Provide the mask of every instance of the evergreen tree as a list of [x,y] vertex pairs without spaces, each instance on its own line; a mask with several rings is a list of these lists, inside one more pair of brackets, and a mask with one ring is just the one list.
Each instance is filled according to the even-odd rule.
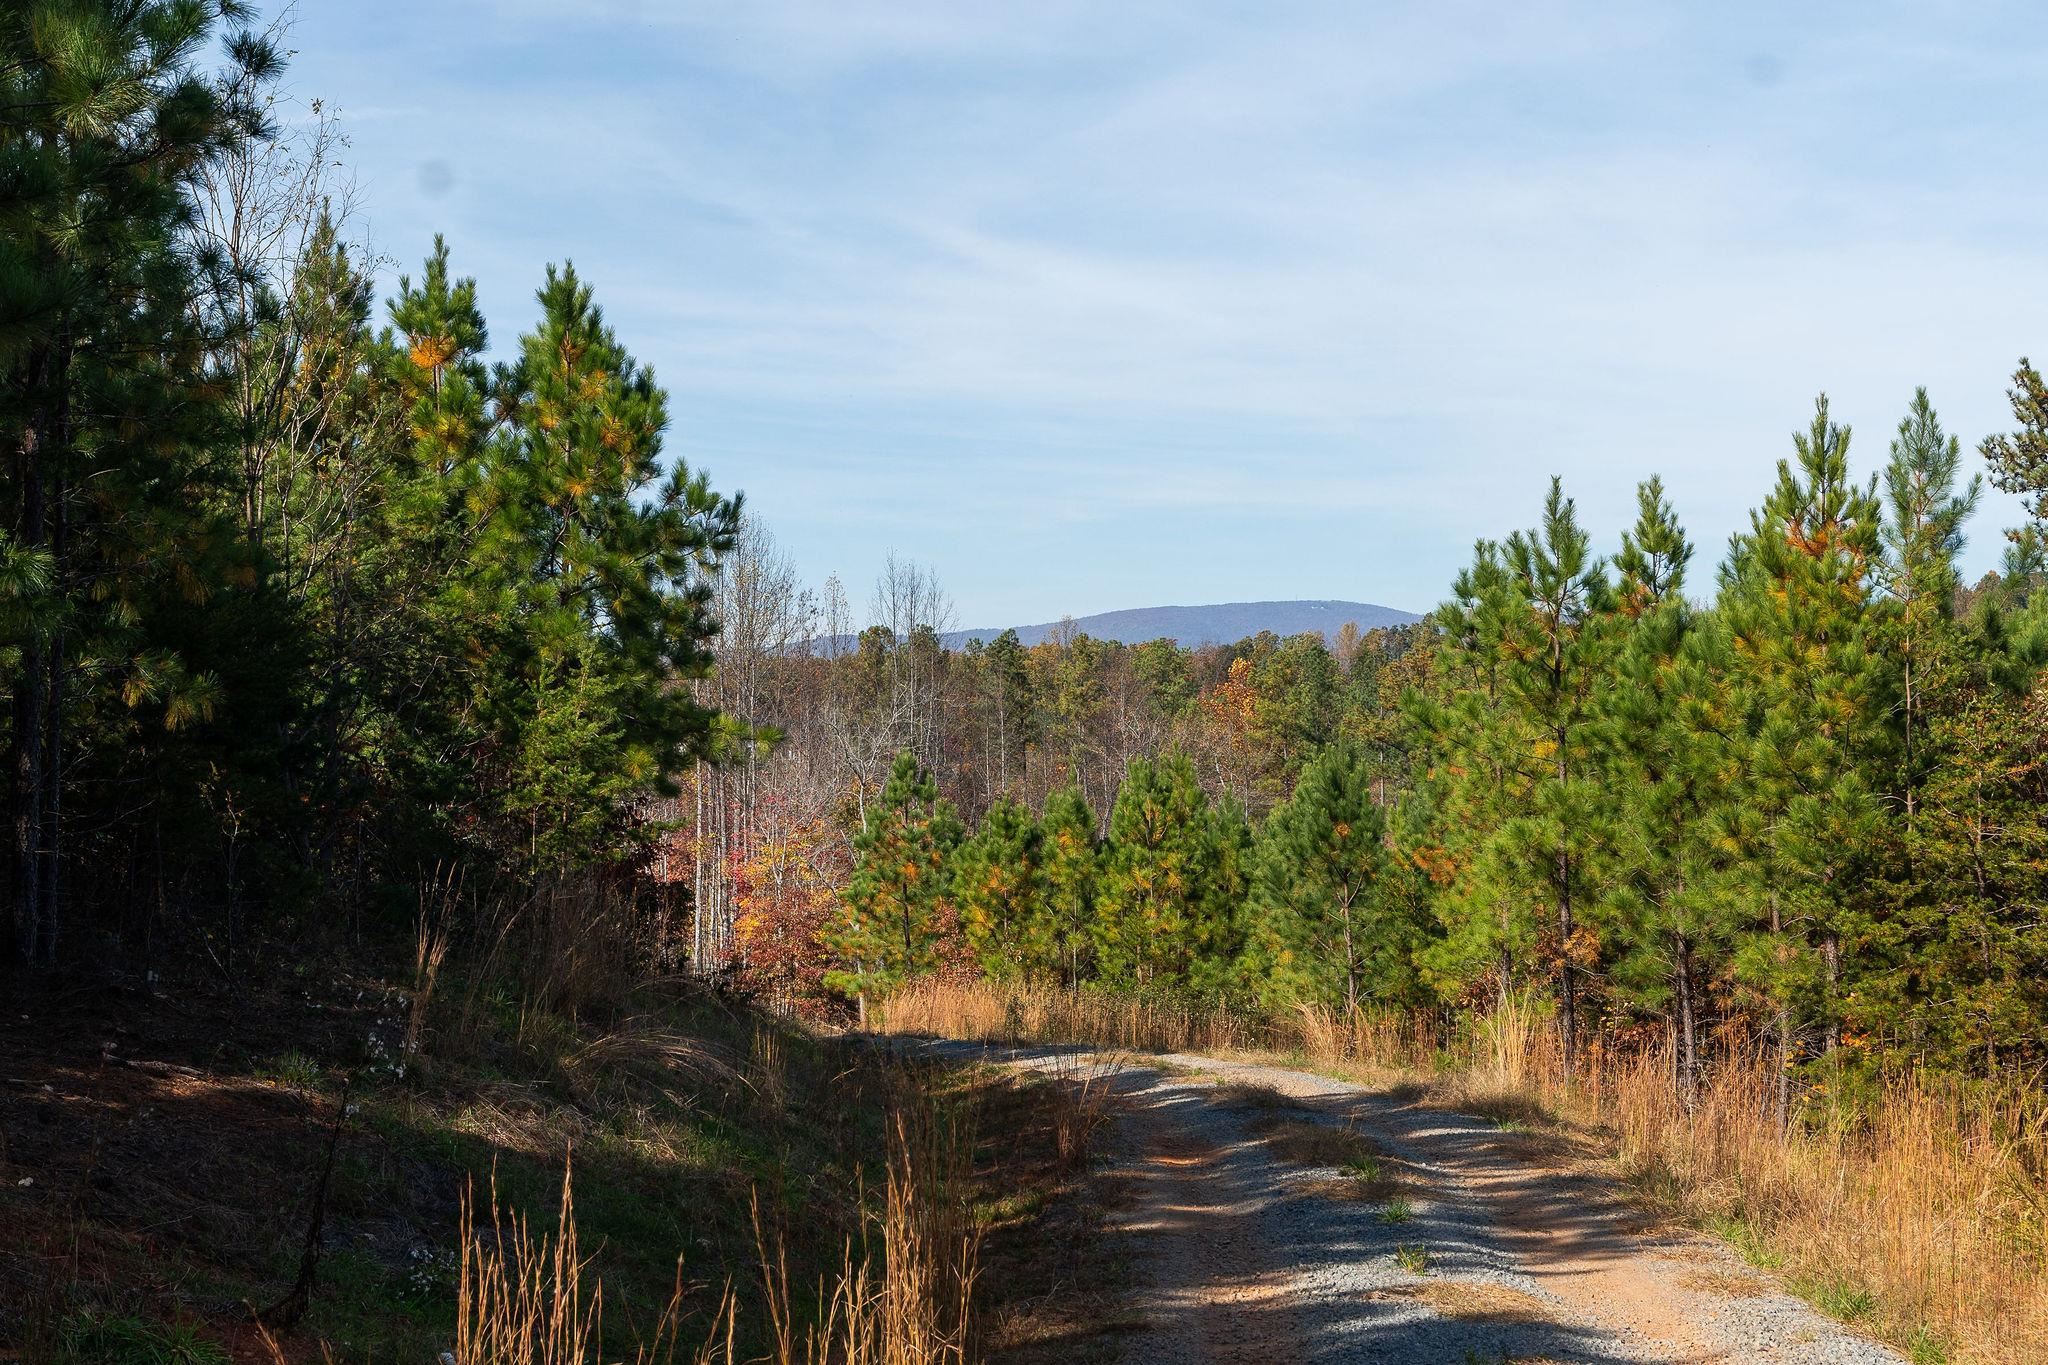
[[[1869,652],[1871,582],[1879,558],[1881,518],[1874,487],[1854,485],[1848,473],[1849,430],[1832,422],[1823,396],[1808,431],[1795,436],[1795,459],[1780,462],[1776,488],[1732,546],[1719,601],[1730,637],[1730,680],[1739,717],[1736,783],[1726,836],[1739,851],[1739,891],[1763,916],[1739,964],[1743,977],[1769,1001],[1785,1076],[1797,1058],[1801,1028],[1813,1026],[1830,1052],[1840,1037],[1844,957],[1870,929],[1878,860],[1883,853],[1883,816],[1871,779],[1881,740],[1882,680]],[[1789,1112],[1789,1089],[1780,1087],[1780,1119]]]
[[1252,741],[1263,757],[1263,772],[1258,775],[1257,790],[1262,802],[1275,799],[1287,789],[1288,776],[1300,773],[1318,749],[1337,729],[1341,676],[1335,660],[1318,634],[1304,634],[1283,641],[1253,671],[1254,708]]
[[1340,739],[1327,746],[1305,767],[1290,799],[1271,811],[1259,833],[1252,862],[1253,956],[1262,994],[1275,1001],[1305,1000],[1357,1009],[1364,998],[1401,998],[1417,938],[1410,923],[1387,911],[1383,898],[1388,859],[1384,816],[1374,801],[1371,767],[1358,746]]
[[1988,436],[1979,447],[1990,469],[1992,483],[2001,490],[2019,495],[2034,524],[2010,533],[2018,540],[2026,531],[2048,525],[2048,385],[2025,357],[2021,359],[2008,395],[2017,428],[2013,433]]
[[1600,785],[1594,764],[1592,707],[1608,669],[1609,642],[1604,627],[1612,593],[1603,566],[1590,552],[1590,539],[1578,524],[1574,505],[1553,478],[1540,527],[1511,536],[1504,547],[1497,671],[1502,718],[1500,760],[1522,795],[1495,828],[1478,861],[1479,893],[1507,904],[1547,904],[1551,920],[1547,940],[1556,992],[1562,1045],[1568,1066],[1577,1058],[1582,975],[1601,966],[1599,940],[1587,919],[1596,883]]
[[161,774],[175,733],[211,716],[219,687],[180,650],[183,632],[171,617],[247,576],[226,517],[228,414],[209,364],[226,346],[203,297],[219,262],[194,249],[193,206],[198,174],[240,143],[269,135],[260,110],[238,96],[274,74],[280,61],[270,45],[241,31],[226,39],[232,75],[216,80],[198,66],[223,23],[241,23],[249,11],[235,0],[53,0],[0,13],[0,345],[0,437],[11,457],[0,494],[5,510],[0,576],[15,603],[4,648],[11,699],[10,784],[17,952],[37,966],[54,962],[59,939],[66,775],[86,770],[93,755],[147,742],[155,751],[147,766]]
[[1980,499],[1981,481],[1974,476],[1960,494],[1956,490],[1961,458],[1958,439],[1945,434],[1924,390],[1920,388],[1894,440],[1884,478],[1887,516],[1881,540],[1885,551],[1883,586],[1897,608],[1886,621],[1879,641],[1892,656],[1900,677],[1899,735],[1902,761],[1900,784],[1909,859],[1912,853],[1919,791],[1930,756],[1921,737],[1926,721],[1917,687],[1916,668],[1927,655],[1944,647],[1953,632],[1953,608],[1960,581],[1955,562],[1964,542],[1962,527]]
[[992,765],[987,775],[993,793],[1008,793],[1023,774],[1025,749],[1035,737],[1034,711],[1027,660],[1028,655],[1014,629],[1006,630],[984,647],[977,640],[969,643],[967,657],[976,674],[986,749],[992,753]]
[[1237,905],[1242,890],[1242,817],[1232,810],[1212,807],[1187,756],[1175,752],[1157,761],[1133,760],[1111,813],[1109,837],[1096,894],[1095,947],[1102,977],[1113,984],[1221,986],[1236,953]]
[[1615,559],[1623,631],[1612,685],[1601,692],[1600,711],[1608,866],[1603,911],[1620,948],[1613,975],[1637,1003],[1664,1012],[1674,1058],[1674,1085],[1688,1106],[1696,1093],[1700,1069],[1700,1036],[1706,987],[1721,965],[1735,933],[1729,900],[1718,889],[1714,812],[1724,793],[1713,681],[1725,663],[1716,624],[1702,621],[1682,593],[1692,549],[1654,477],[1638,488],[1638,517]]
[[1924,749],[1933,756],[1920,789],[1910,896],[1894,929],[1887,975],[1861,983],[1869,998],[1868,1027],[1894,1059],[1995,1072],[2002,1066],[2038,1067],[2048,1056],[2041,1027],[2048,1014],[2048,794],[2048,687],[2039,682],[2040,651],[2025,647],[2018,658],[1993,658],[2018,643],[2001,633],[1972,633],[1956,648],[1931,658],[1922,680],[1928,718]]
[[1096,838],[1097,820],[1078,786],[1057,789],[1048,796],[1039,822],[1043,885],[1042,922],[1031,935],[1047,954],[1068,986],[1077,985],[1090,964],[1094,940],[1095,901],[1100,861]]
[[493,443],[476,497],[489,511],[470,558],[469,600],[495,628],[485,712],[506,764],[503,820],[539,866],[579,861],[606,850],[609,841],[588,842],[593,832],[616,830],[626,792],[644,788],[672,792],[674,774],[713,747],[716,715],[676,683],[706,676],[712,664],[711,575],[737,530],[740,508],[677,460],[662,474],[660,452],[666,396],[619,343],[573,267],[550,268],[539,296],[543,319],[496,382],[505,430]]
[[1523,610],[1498,542],[1478,542],[1472,564],[1454,579],[1453,597],[1435,613],[1441,640],[1428,687],[1411,687],[1403,693],[1402,708],[1427,765],[1421,781],[1432,790],[1441,833],[1435,845],[1442,883],[1435,908],[1444,933],[1426,950],[1422,964],[1440,990],[1451,996],[1490,975],[1498,999],[1510,996],[1534,951],[1537,924],[1527,900],[1497,895],[1484,874],[1489,845],[1504,822],[1529,801],[1530,776],[1518,756],[1529,746],[1525,719],[1509,706],[1504,676],[1510,623]]
[[869,807],[861,830],[854,840],[855,866],[830,943],[841,965],[826,976],[826,986],[858,999],[864,1019],[869,994],[886,990],[934,966],[939,942],[958,924],[950,883],[951,858],[963,832],[950,802],[939,796],[933,776],[906,750],[898,754],[882,792]]
[[992,804],[974,834],[959,844],[952,857],[951,883],[966,942],[985,974],[993,979],[1056,975],[1061,966],[1058,944],[1048,932],[1051,923],[1045,907],[1047,889],[1041,855],[1042,832],[1028,810],[1006,795]]

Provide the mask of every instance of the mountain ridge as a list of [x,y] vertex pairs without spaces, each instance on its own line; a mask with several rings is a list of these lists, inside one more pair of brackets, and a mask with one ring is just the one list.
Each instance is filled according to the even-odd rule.
[[[1411,623],[1423,619],[1417,614],[1377,604],[1335,599],[1298,599],[1288,600],[1157,606],[1124,609],[1013,628],[1022,644],[1035,646],[1066,626],[1095,638],[1131,644],[1168,637],[1183,647],[1233,643],[1267,629],[1282,637],[1315,631],[1331,640],[1345,622],[1355,622],[1363,630]],[[947,647],[960,648],[972,640],[993,641],[1006,627],[954,630],[942,636]]]

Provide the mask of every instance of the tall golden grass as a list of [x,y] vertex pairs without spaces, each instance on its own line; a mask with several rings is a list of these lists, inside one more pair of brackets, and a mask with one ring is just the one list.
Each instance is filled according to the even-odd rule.
[[1594,1047],[1576,1068],[1565,1068],[1546,1015],[1524,1002],[1510,1002],[1446,1039],[1414,1018],[1312,1009],[1273,1017],[1165,1006],[1110,995],[932,983],[898,994],[873,1013],[881,1031],[1001,1041],[1043,1041],[1292,1060],[1357,1080],[1421,1083],[1435,1104],[1505,1117],[1544,1115],[1597,1135],[1644,1196],[1731,1239],[1754,1263],[1783,1270],[1788,1282],[1824,1308],[1907,1347],[1915,1359],[2026,1365],[2048,1360],[2048,1101],[2035,1085],[1895,1075],[1852,1099],[1814,1086],[1788,1125],[1778,1120],[1776,1070],[1763,1050],[1732,1046],[1711,1065],[1690,1108],[1679,1098],[1667,1049]]
[[[821,1314],[807,1323],[799,1309],[781,1239],[765,1228],[756,1204],[755,1227],[770,1355],[746,1357],[779,1365],[966,1365],[971,1353],[973,1292],[980,1238],[959,1194],[971,1145],[957,1123],[923,1106],[896,1112],[882,1200],[860,1245],[850,1240],[837,1275],[817,1288]],[[602,1365],[602,1283],[579,1248],[570,1170],[566,1162],[557,1225],[552,1234],[533,1232],[524,1216],[503,1210],[493,1181],[481,1222],[470,1198],[463,1199],[454,1365]],[[730,1288],[687,1359],[698,1365],[734,1365],[743,1333],[738,1297]],[[634,1365],[672,1365],[678,1358],[685,1317],[679,1266],[677,1287],[651,1333],[635,1346]]]

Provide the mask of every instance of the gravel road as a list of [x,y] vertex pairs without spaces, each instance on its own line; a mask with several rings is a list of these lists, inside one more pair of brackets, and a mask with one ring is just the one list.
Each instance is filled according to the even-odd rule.
[[[1423,1108],[1396,1094],[1285,1069],[1187,1055],[1123,1060],[1069,1049],[934,1042],[940,1056],[993,1060],[1069,1074],[1106,1070],[1120,1102],[1108,1178],[1121,1189],[1110,1226],[1133,1241],[1143,1328],[1129,1333],[1124,1358],[1136,1365],[1195,1365],[1199,1362],[1381,1362],[1387,1365],[1534,1362],[1725,1362],[1729,1365],[1886,1365],[1904,1358],[1851,1332],[1745,1266],[1722,1244],[1688,1233],[1649,1229],[1603,1177],[1487,1120]],[[1313,1164],[1319,1127],[1346,1130],[1374,1146],[1392,1187],[1359,1199],[1356,1173]]]

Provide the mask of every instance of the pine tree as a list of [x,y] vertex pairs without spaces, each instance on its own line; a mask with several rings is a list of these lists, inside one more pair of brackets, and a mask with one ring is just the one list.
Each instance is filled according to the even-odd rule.
[[1077,985],[1091,965],[1094,940],[1095,899],[1100,865],[1096,817],[1078,786],[1054,790],[1047,798],[1039,823],[1043,881],[1042,922],[1031,935],[1049,954],[1066,986]]
[[1440,989],[1451,995],[1490,975],[1498,998],[1511,996],[1534,950],[1537,926],[1527,899],[1497,895],[1484,873],[1489,846],[1503,823],[1527,804],[1532,780],[1518,757],[1529,745],[1525,719],[1509,706],[1504,677],[1510,622],[1524,610],[1497,542],[1481,541],[1475,547],[1473,562],[1454,579],[1453,596],[1434,616],[1440,640],[1427,686],[1411,687],[1402,694],[1402,710],[1426,766],[1419,785],[1430,789],[1441,837],[1432,844],[1441,886],[1435,908],[1444,933],[1424,951],[1422,965]]
[[1781,1121],[1789,1111],[1789,1070],[1797,1059],[1801,1029],[1813,1025],[1830,1053],[1841,1037],[1843,961],[1869,929],[1885,830],[1872,775],[1881,750],[1882,678],[1869,652],[1871,583],[1878,566],[1881,517],[1874,485],[1854,485],[1848,473],[1849,430],[1832,422],[1823,396],[1808,431],[1795,436],[1795,459],[1780,462],[1776,488],[1733,545],[1722,575],[1720,605],[1730,639],[1730,680],[1739,717],[1736,788],[1726,836],[1740,851],[1742,893],[1763,915],[1738,964],[1744,978],[1769,1001],[1786,1084],[1778,1095]]
[[1888,976],[1863,983],[1873,1006],[1873,1032],[1890,1041],[1894,1058],[1995,1072],[2003,1065],[2037,1067],[2048,1059],[2040,1024],[2048,1015],[2048,792],[2048,686],[2040,682],[2041,651],[2023,645],[2019,657],[1994,657],[2017,644],[1993,623],[1929,661],[1922,692],[1929,702],[1925,750],[1933,755],[1921,787],[1911,895],[1896,926]]
[[1253,712],[1252,743],[1262,756],[1261,771],[1256,775],[1254,794],[1262,806],[1286,791],[1289,778],[1299,774],[1320,745],[1335,732],[1341,675],[1335,659],[1318,634],[1305,634],[1284,641],[1253,669]]
[[1611,592],[1603,565],[1590,554],[1590,539],[1578,524],[1574,505],[1553,478],[1540,528],[1510,536],[1503,556],[1519,609],[1508,613],[1501,669],[1503,699],[1526,746],[1509,757],[1528,789],[1528,803],[1502,823],[1485,859],[1493,894],[1512,899],[1548,901],[1552,918],[1552,957],[1563,1051],[1569,1067],[1577,1058],[1582,974],[1601,967],[1599,938],[1587,920],[1596,883],[1600,786],[1594,762],[1592,706],[1607,675],[1609,644],[1605,627]]
[[1882,584],[1896,607],[1878,638],[1899,671],[1901,691],[1898,725],[1902,761],[1899,779],[1910,859],[1921,783],[1929,757],[1921,737],[1927,718],[1916,685],[1916,666],[1927,655],[1943,648],[1952,634],[1954,601],[1961,582],[1955,563],[1964,541],[1962,528],[1979,500],[1982,482],[1974,476],[1960,494],[1956,490],[1961,458],[1958,439],[1944,432],[1924,389],[1920,388],[1894,440],[1884,477],[1887,519],[1881,536],[1885,554]]
[[970,642],[969,658],[979,664],[979,697],[983,718],[985,747],[993,752],[994,763],[987,776],[993,793],[1008,793],[1023,775],[1025,750],[1035,736],[1034,716],[1026,652],[1014,630],[1005,630],[985,647],[977,648],[979,642]]
[[934,777],[906,750],[897,755],[883,790],[868,809],[864,825],[854,841],[855,867],[842,898],[844,907],[831,935],[831,945],[841,965],[826,976],[827,987],[857,998],[864,1020],[868,998],[934,966],[937,945],[957,924],[950,882],[951,858],[963,832],[951,804],[939,795]]
[[1236,955],[1237,906],[1242,890],[1243,820],[1234,810],[1212,808],[1186,755],[1173,753],[1157,761],[1133,760],[1111,813],[1109,837],[1096,896],[1095,947],[1102,977],[1113,984],[1222,986]]
[[[2013,433],[1988,436],[1979,447],[1990,469],[1992,483],[2001,490],[2019,495],[2036,528],[2048,524],[2048,384],[2025,357],[2020,360],[2008,397],[2018,429]],[[2010,532],[2017,540],[2028,527]]]
[[1341,738],[1327,746],[1303,769],[1291,798],[1270,812],[1259,833],[1252,862],[1253,955],[1262,995],[1276,1002],[1303,1000],[1357,1009],[1365,998],[1402,997],[1417,936],[1402,916],[1389,914],[1383,898],[1388,869],[1384,816],[1374,800],[1371,768],[1361,749]]
[[990,806],[977,830],[954,850],[950,878],[966,942],[986,975],[994,979],[1041,978],[1057,974],[1061,964],[1058,946],[1047,933],[1046,888],[1041,855],[1042,834],[1031,813],[1013,799],[1002,795]]
[[1641,1006],[1663,1010],[1674,1056],[1674,1087],[1689,1107],[1698,1089],[1704,993],[1731,945],[1735,929],[1728,899],[1720,894],[1713,813],[1722,797],[1722,748],[1717,741],[1714,680],[1724,665],[1720,639],[1713,622],[1702,622],[1682,591],[1693,551],[1655,477],[1638,488],[1638,517],[1615,559],[1623,631],[1612,684],[1600,696],[1601,766],[1606,790],[1607,864],[1603,912],[1621,949],[1613,976]]
[[269,133],[259,110],[237,96],[278,70],[276,51],[244,31],[227,36],[228,60],[244,79],[215,79],[198,66],[222,25],[242,22],[249,10],[233,0],[53,0],[0,13],[0,281],[0,439],[12,457],[5,478],[5,562],[18,634],[4,642],[12,701],[11,778],[16,946],[25,961],[48,966],[57,956],[65,834],[65,775],[82,767],[73,734],[113,753],[135,733],[162,748],[166,733],[206,719],[219,697],[215,680],[190,668],[165,617],[222,589],[237,567],[225,518],[227,413],[208,365],[226,346],[203,299],[218,262],[195,250],[191,230],[197,174],[229,149]]
[[[623,349],[572,266],[547,272],[539,328],[522,339],[519,359],[495,381],[503,422],[472,500],[488,512],[470,557],[468,599],[499,621],[484,709],[512,773],[501,816],[540,864],[579,860],[607,850],[584,843],[581,832],[616,827],[625,791],[674,791],[674,775],[715,745],[715,714],[678,683],[704,677],[712,665],[711,576],[737,531],[740,503],[714,494],[705,478],[672,459],[664,477],[660,457],[667,401],[650,374]],[[539,793],[570,793],[593,806],[572,811]],[[584,718],[591,705],[603,711],[595,730]],[[571,771],[542,773],[566,762]]]

